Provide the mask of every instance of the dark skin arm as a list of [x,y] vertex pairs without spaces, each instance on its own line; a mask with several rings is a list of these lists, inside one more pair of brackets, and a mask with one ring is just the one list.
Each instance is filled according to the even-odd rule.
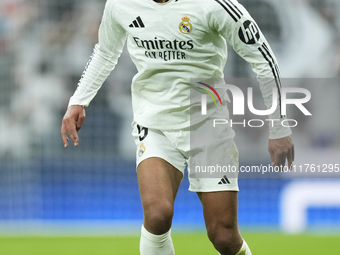
[[284,166],[285,164],[286,159],[287,159],[289,168],[291,171],[292,167],[292,164],[294,160],[294,145],[290,136],[288,136],[283,138],[277,139],[269,139],[268,148],[268,150],[270,154],[272,165],[279,166]]
[[76,146],[77,147],[79,142],[79,138],[77,134],[78,131],[80,130],[85,119],[85,110],[83,106],[77,105],[71,105],[67,110],[63,118],[62,123],[61,130],[61,134],[65,149],[69,146],[69,138],[67,137],[67,133],[68,133],[75,147]]

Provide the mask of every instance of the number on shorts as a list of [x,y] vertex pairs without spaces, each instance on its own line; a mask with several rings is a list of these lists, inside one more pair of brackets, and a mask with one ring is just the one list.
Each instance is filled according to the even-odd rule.
[[[137,127],[139,136],[139,140],[142,141],[145,139],[148,133],[148,128],[143,127],[141,128],[137,123]],[[144,132],[143,137],[141,134],[143,130]]]

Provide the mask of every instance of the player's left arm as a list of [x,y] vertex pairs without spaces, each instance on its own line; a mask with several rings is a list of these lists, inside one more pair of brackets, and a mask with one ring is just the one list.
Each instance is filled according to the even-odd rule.
[[272,165],[280,166],[284,166],[287,158],[287,162],[290,170],[291,168],[292,170],[292,164],[294,160],[294,145],[291,136],[281,138],[277,139],[269,139],[268,148],[268,150],[270,154]]
[[275,111],[269,115],[269,119],[277,120],[270,123],[269,128],[269,141],[268,148],[273,166],[274,165],[280,166],[285,164],[286,158],[290,167],[294,158],[294,145],[291,138],[291,129],[280,124],[286,118],[281,113],[281,85],[279,67],[275,56],[269,44],[258,26],[246,9],[235,0],[215,0],[215,6],[210,19],[210,27],[224,37],[233,48],[235,52],[250,64],[257,76],[264,101],[267,109],[271,108],[273,100],[273,89],[278,92],[277,107]]

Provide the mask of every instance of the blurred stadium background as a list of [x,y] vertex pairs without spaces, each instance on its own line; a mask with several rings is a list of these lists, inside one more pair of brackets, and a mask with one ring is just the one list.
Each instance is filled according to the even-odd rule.
[[[136,71],[126,51],[122,55],[117,66],[87,110],[87,118],[80,134],[80,147],[64,149],[60,135],[60,124],[69,99],[75,89],[80,76],[97,40],[97,32],[105,2],[100,0],[0,0],[0,235],[90,235],[138,233],[142,220],[142,212],[135,172],[135,149],[133,140],[130,134],[132,117],[130,93],[130,82]],[[275,51],[280,65],[282,77],[291,78],[317,78],[329,81],[330,86],[314,86],[313,91],[305,82],[298,85],[312,90],[312,99],[308,106],[318,117],[302,118],[301,125],[293,129],[297,161],[307,163],[312,158],[321,163],[340,163],[340,118],[338,113],[340,90],[340,2],[336,0],[239,0],[250,12],[258,23]],[[239,211],[239,221],[242,228],[253,232],[320,233],[340,232],[340,180],[334,178],[270,178],[240,178]],[[174,222],[174,231],[204,231],[204,224],[200,204],[196,196],[188,191],[188,180],[184,178],[176,203]],[[267,129],[248,133],[246,129],[238,128],[236,140],[241,154],[241,164],[248,165],[270,162],[267,150]],[[254,77],[249,66],[230,50],[230,58],[225,70],[226,77]],[[318,191],[315,187],[327,187],[326,199],[315,198]]]

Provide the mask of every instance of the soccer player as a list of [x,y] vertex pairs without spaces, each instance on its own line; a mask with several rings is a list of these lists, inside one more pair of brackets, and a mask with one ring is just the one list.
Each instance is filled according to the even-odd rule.
[[[262,33],[245,8],[234,0],[107,0],[99,32],[99,40],[81,78],[77,88],[69,102],[69,106],[63,119],[61,130],[64,146],[68,148],[67,132],[74,145],[78,147],[79,139],[77,133],[80,129],[85,118],[84,107],[88,105],[116,64],[126,40],[130,55],[138,71],[132,82],[132,97],[134,117],[133,124],[133,134],[137,147],[137,174],[144,215],[140,243],[140,251],[142,255],[170,255],[175,253],[170,234],[173,214],[174,202],[186,166],[203,158],[202,155],[210,155],[207,147],[195,148],[196,152],[191,154],[190,141],[190,131],[198,130],[214,117],[221,114],[219,107],[208,107],[208,114],[190,120],[190,114],[194,111],[190,102],[190,78],[202,77],[223,79],[223,71],[227,58],[226,40],[242,58],[251,64],[253,70],[262,81],[260,86],[267,108],[271,107],[274,87],[279,92],[279,72],[275,57]],[[223,255],[251,255],[250,249],[241,236],[237,221],[237,197],[238,191],[237,178],[223,181],[215,178],[194,178],[188,166],[190,185],[189,190],[196,192],[201,200],[208,236],[218,252]],[[270,128],[268,147],[273,165],[285,165],[286,159],[291,166],[294,157],[294,152],[290,129],[281,126],[277,120]],[[217,143],[224,165],[238,166],[238,153],[233,141],[234,133],[230,126],[226,126],[225,131],[209,133],[208,138],[212,143]],[[281,119],[280,106],[270,115],[270,119]]]

